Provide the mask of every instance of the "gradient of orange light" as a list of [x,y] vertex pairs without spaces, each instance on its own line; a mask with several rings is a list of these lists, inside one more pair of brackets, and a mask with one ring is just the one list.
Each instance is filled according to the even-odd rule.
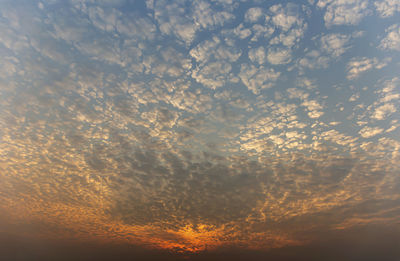
[[[26,236],[33,238],[40,238],[49,239],[93,241],[104,243],[127,243],[142,246],[147,248],[164,249],[179,252],[197,252],[214,249],[220,246],[227,245],[238,245],[247,246],[247,248],[257,249],[269,247],[279,247],[287,245],[297,245],[301,243],[288,238],[283,235],[267,233],[260,233],[252,235],[249,238],[241,239],[241,232],[238,228],[241,224],[231,224],[229,229],[224,226],[217,227],[206,224],[199,224],[195,225],[188,223],[176,230],[168,229],[160,225],[146,225],[142,226],[125,224],[121,221],[113,219],[106,215],[101,208],[85,207],[69,205],[62,203],[38,202],[22,199],[19,201],[14,200],[6,202],[4,210],[8,217],[15,225],[22,224],[43,224],[50,229],[34,231],[35,235],[30,231],[26,231]],[[169,234],[173,237],[166,238],[161,235]]]

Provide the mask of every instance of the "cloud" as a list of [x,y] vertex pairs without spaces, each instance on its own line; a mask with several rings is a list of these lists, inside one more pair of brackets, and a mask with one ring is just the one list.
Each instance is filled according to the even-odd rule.
[[385,37],[381,40],[381,42],[379,46],[381,49],[390,50],[400,51],[400,25],[396,24],[394,24],[385,30],[386,34],[387,33]]
[[200,24],[202,28],[207,29],[211,29],[217,26],[221,26],[230,21],[234,19],[234,15],[225,11],[223,11],[217,12],[211,8],[210,4],[205,1],[196,1],[193,6],[194,12],[194,22]]
[[396,77],[389,80],[380,81],[379,85],[384,85],[379,89],[375,91],[375,92],[379,98],[369,106],[367,108],[370,112],[372,118],[378,120],[384,120],[388,118],[397,111],[398,104],[400,99],[400,93],[396,92],[396,87],[399,81],[400,80]]
[[269,10],[273,15],[271,16],[271,20],[275,26],[279,27],[280,29],[284,31],[288,31],[290,29],[295,25],[301,24],[303,22],[302,21],[298,16],[297,6],[291,3],[286,5],[284,8],[281,4],[275,5],[269,8]]
[[241,55],[241,50],[234,47],[228,45],[217,37],[213,37],[212,39],[202,42],[190,51],[191,56],[196,59],[196,61],[202,65],[205,65],[206,63],[215,59],[218,60],[226,60],[232,62],[236,61]]
[[349,102],[353,102],[358,100],[360,98],[360,94],[358,93],[353,94],[349,99]]
[[215,37],[211,40],[207,40],[199,44],[190,51],[190,55],[197,61],[198,65],[195,69],[192,70],[192,78],[208,87],[213,89],[224,86],[226,82],[234,76],[230,73],[232,68],[231,63],[236,61],[241,55],[241,50],[228,45],[217,37]]
[[205,113],[211,109],[213,105],[212,104],[212,98],[207,94],[201,92],[195,91],[197,92],[189,91],[178,91],[169,99],[169,103],[181,110],[196,114],[199,113]]
[[321,133],[321,137],[325,140],[327,140],[335,143],[339,145],[344,146],[348,148],[351,148],[356,146],[356,142],[358,138],[353,136],[347,135],[338,131],[334,129],[330,129],[332,130],[325,131]]
[[239,77],[247,88],[255,94],[259,94],[260,90],[263,89],[269,88],[276,82],[280,75],[280,72],[277,72],[273,69],[269,69],[262,66],[258,67],[258,68],[253,65],[242,64],[240,70]]
[[265,51],[263,47],[261,46],[257,48],[250,49],[248,55],[249,55],[249,59],[253,62],[258,64],[262,64],[265,63],[266,59]]
[[268,51],[267,56],[267,60],[272,64],[277,65],[290,63],[292,59],[292,54],[290,50],[289,49],[277,48],[270,48]]
[[307,108],[308,112],[308,116],[313,119],[321,117],[324,113],[324,112],[320,111],[324,108],[315,100],[305,100],[301,105]]
[[373,69],[380,69],[386,66],[391,59],[390,58],[382,61],[380,61],[376,58],[373,58],[361,57],[359,58],[352,58],[349,63],[348,61],[347,68],[348,72],[347,74],[347,78],[351,80],[354,79],[358,78],[360,74],[366,71]]
[[350,47],[349,46],[350,36],[341,34],[328,34],[330,35],[325,35],[321,37],[320,42],[321,40],[321,49],[332,57],[338,57],[345,53]]
[[378,1],[374,3],[377,11],[381,17],[386,18],[392,16],[397,12],[400,12],[400,3],[396,0],[384,0],[382,1]]
[[123,15],[122,13],[113,8],[110,8],[104,9],[99,6],[95,6],[93,7],[89,7],[87,10],[89,17],[93,24],[95,26],[101,30],[111,32],[117,29],[117,24],[122,17]]
[[371,127],[367,126],[363,128],[359,131],[359,134],[364,138],[370,138],[375,136],[383,132],[383,129],[378,127]]
[[197,68],[192,71],[192,77],[198,82],[209,88],[214,89],[224,86],[226,81],[226,76],[230,73],[232,68],[230,64],[226,62],[209,62],[209,63],[200,68]]
[[304,21],[301,15],[302,15],[300,7],[292,3],[290,3],[285,6],[280,5],[275,5],[270,7],[271,17],[268,23],[277,28],[279,33],[277,36],[270,40],[269,44],[275,45],[282,44],[289,48],[295,47],[295,45],[299,43],[305,32],[307,27],[307,25]]
[[[109,22],[109,17],[105,14],[96,9],[97,14],[96,19],[93,23],[84,16],[76,17],[72,20],[68,15],[68,10],[61,10],[57,13],[51,13],[50,16],[53,21],[54,30],[53,37],[60,41],[64,41],[79,50],[82,54],[87,56],[94,60],[103,61],[112,64],[116,64],[122,66],[126,66],[127,59],[121,56],[121,51],[117,40],[107,32],[100,33],[96,33],[93,26],[97,26],[101,29],[108,29],[103,27]],[[124,30],[118,27],[124,23],[118,22],[121,20],[116,20],[116,25],[122,32]],[[148,26],[144,26],[148,32],[153,31]],[[112,15],[116,19],[118,14]],[[99,20],[102,19],[102,24],[101,26]],[[135,26],[132,26],[132,30],[134,31]]]
[[[3,46],[11,50],[17,54],[28,49],[29,47],[29,33],[30,29],[35,29],[34,27],[40,28],[39,23],[35,22],[26,23],[26,20],[21,19],[21,15],[27,18],[32,18],[32,14],[23,10],[14,10],[14,8],[8,8],[6,13],[4,8],[1,13],[4,20],[0,23],[0,33],[2,36],[0,42]],[[23,30],[23,32],[19,32],[18,30]]]
[[379,120],[383,120],[384,119],[388,116],[396,112],[396,107],[393,105],[395,104],[387,103],[385,104],[380,106],[376,108],[372,116],[372,118]]
[[244,39],[248,37],[252,34],[252,32],[249,28],[245,28],[243,24],[240,24],[240,25],[233,29],[233,33],[241,39]]
[[303,68],[311,69],[312,70],[317,68],[321,68],[326,69],[329,65],[330,58],[321,54],[318,50],[314,50],[305,54],[305,57],[299,59],[298,62],[299,67],[303,70]]
[[[173,78],[177,78],[188,72],[192,68],[191,60],[187,57],[181,52],[174,48],[169,48],[161,49],[159,55],[160,57],[154,55],[152,60],[144,61],[144,65],[147,67],[148,71],[160,77],[167,75]],[[132,53],[130,56],[133,57]],[[142,52],[140,55],[142,56]]]
[[189,45],[195,39],[196,33],[199,29],[199,25],[196,25],[193,20],[193,17],[189,15],[185,10],[185,5],[181,2],[176,2],[168,5],[166,1],[158,1],[154,3],[154,7],[155,18],[158,23],[159,28],[162,33],[166,35],[172,35],[174,36],[187,45]]
[[244,17],[246,22],[252,22],[252,23],[256,22],[262,18],[264,17],[264,13],[262,9],[258,7],[252,7],[254,8],[249,8],[246,12]]
[[331,62],[336,60],[351,48],[350,42],[351,40],[351,36],[337,33],[323,35],[319,38],[320,44],[318,49],[311,50],[307,52],[302,58],[298,59],[298,65],[302,71],[306,68],[311,69],[323,68],[324,69],[328,68]]
[[309,96],[309,93],[307,93],[304,91],[300,89],[294,88],[290,88],[286,90],[289,94],[289,98],[292,99],[297,98],[302,100],[306,100]]
[[282,44],[287,47],[292,48],[290,47],[295,47],[295,45],[299,43],[305,32],[305,26],[306,28],[305,24],[303,28],[299,28],[293,29],[289,31],[286,33],[282,33],[278,36],[270,40],[270,44]]
[[266,25],[266,26],[258,24],[254,24],[252,27],[250,32],[253,32],[253,36],[251,39],[251,41],[257,41],[261,38],[267,38],[271,37],[274,32],[275,32],[275,28],[272,26],[270,26]]
[[[228,23],[234,19],[234,15],[229,12],[229,8],[221,8],[225,11],[218,11],[207,1],[186,2],[182,1],[171,4],[166,1],[157,1],[147,5],[154,10],[156,20],[161,32],[167,35],[173,35],[183,42],[188,46],[193,42],[196,37],[197,32],[204,30],[210,30],[222,26],[226,23]],[[215,4],[219,6],[224,6],[225,4],[221,2]]]
[[6,79],[12,76],[18,72],[18,67],[19,61],[16,57],[10,56],[6,56],[8,57],[3,57],[3,59],[1,63],[0,64],[0,77]]
[[368,0],[351,0],[347,1],[337,0],[320,0],[317,2],[317,6],[322,9],[322,8],[326,9],[324,17],[325,24],[328,28],[335,25],[355,25],[359,23],[363,18],[372,12],[368,9]]

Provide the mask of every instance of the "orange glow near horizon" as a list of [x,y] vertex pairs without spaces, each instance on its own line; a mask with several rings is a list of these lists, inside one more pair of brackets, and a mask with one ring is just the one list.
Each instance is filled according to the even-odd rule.
[[251,236],[246,240],[240,239],[241,235],[234,231],[240,224],[230,224],[228,229],[225,225],[220,227],[204,224],[186,224],[176,229],[164,228],[162,224],[158,226],[154,225],[137,226],[129,225],[110,219],[102,209],[69,206],[61,203],[55,204],[25,201],[17,203],[13,203],[2,209],[8,214],[2,217],[8,222],[9,231],[2,231],[12,233],[14,227],[24,226],[33,227],[21,234],[21,231],[13,231],[26,238],[37,239],[74,240],[90,242],[119,244],[131,244],[150,249],[162,249],[180,253],[195,253],[222,247],[238,246],[248,249],[264,249],[282,247],[288,245],[300,245],[305,243],[279,235],[260,233]]

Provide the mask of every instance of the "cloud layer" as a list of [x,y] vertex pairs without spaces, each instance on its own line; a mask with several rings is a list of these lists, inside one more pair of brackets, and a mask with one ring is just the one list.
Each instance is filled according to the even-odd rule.
[[[275,3],[260,1],[149,1],[131,3],[127,1],[74,1],[19,2],[3,1],[0,6],[0,162],[0,218],[8,221],[2,225],[7,233],[29,235],[29,231],[14,229],[23,223],[28,227],[46,227],[36,237],[51,238],[59,237],[134,243],[144,247],[191,251],[230,246],[257,249],[302,245],[318,238],[321,231],[347,230],[359,226],[396,224],[400,216],[400,198],[399,83],[399,25],[392,22],[399,15],[397,2],[387,0],[375,4],[362,0],[343,1],[328,0]],[[378,30],[369,30],[369,25],[378,21]]]

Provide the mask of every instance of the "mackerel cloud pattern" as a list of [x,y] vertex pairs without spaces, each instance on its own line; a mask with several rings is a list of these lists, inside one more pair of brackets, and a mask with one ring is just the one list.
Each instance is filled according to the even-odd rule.
[[56,238],[61,237],[129,242],[149,247],[194,251],[230,245],[261,249],[303,244],[315,238],[322,231],[345,229],[371,224],[395,224],[400,219],[400,14],[400,2],[396,0],[369,1],[365,0],[269,1],[197,0],[100,1],[88,0],[54,1],[5,1],[0,2],[0,151],[0,224],[11,233],[31,234],[21,224],[41,227],[34,236]]

